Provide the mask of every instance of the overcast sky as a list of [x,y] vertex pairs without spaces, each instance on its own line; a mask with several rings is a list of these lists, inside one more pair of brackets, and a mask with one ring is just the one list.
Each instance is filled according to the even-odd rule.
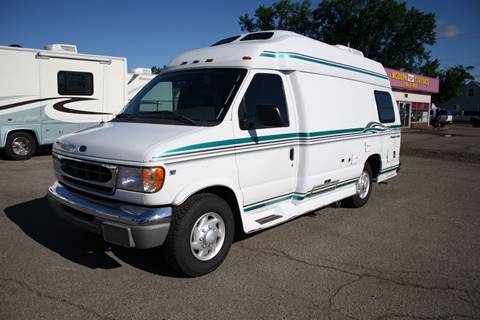
[[[3,0],[0,6],[0,45],[19,44],[25,47],[42,48],[45,44],[56,43],[71,43],[77,45],[79,52],[128,57],[129,68],[157,65],[161,67],[182,51],[207,46],[222,38],[240,33],[238,18],[243,12],[252,14],[259,4],[269,5],[276,1],[256,1],[252,0],[232,1],[181,1],[121,1],[105,0],[59,1],[45,0],[41,1]],[[434,57],[438,58],[443,66],[449,66],[457,64],[472,65],[476,66],[475,75],[480,80],[480,0],[411,0],[406,3],[425,12],[435,12],[437,20],[437,31],[438,41],[431,49]],[[313,1],[313,6],[317,5],[320,1]]]

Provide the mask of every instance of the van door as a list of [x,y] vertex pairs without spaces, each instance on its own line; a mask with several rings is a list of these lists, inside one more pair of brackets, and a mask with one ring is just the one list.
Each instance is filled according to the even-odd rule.
[[233,110],[234,134],[237,142],[236,157],[240,186],[243,194],[245,211],[252,211],[270,205],[289,200],[296,187],[298,161],[297,122],[289,85],[285,75],[274,71],[257,71],[249,72],[245,82],[250,84],[242,89],[242,99]]
[[50,99],[42,111],[41,121],[42,131],[42,144],[48,144],[52,143],[60,136],[97,123],[102,122],[103,106],[103,64],[96,61],[89,61],[50,57],[41,57],[39,70],[40,78],[40,90],[42,98],[46,98]]

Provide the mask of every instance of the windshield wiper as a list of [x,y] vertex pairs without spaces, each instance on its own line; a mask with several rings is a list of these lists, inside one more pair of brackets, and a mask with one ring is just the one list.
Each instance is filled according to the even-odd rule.
[[132,116],[133,115],[125,113],[121,113],[119,114],[114,118],[116,119],[127,120],[131,120]]
[[164,118],[164,116],[168,116],[166,118],[178,120],[188,124],[196,125],[197,123],[198,122],[185,115],[174,111],[163,110],[163,111],[154,112],[146,114],[146,118],[152,116],[156,118]]

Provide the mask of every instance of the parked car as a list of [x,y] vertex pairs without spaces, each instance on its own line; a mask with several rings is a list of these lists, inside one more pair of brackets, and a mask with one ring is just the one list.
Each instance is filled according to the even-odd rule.
[[453,114],[449,111],[445,109],[438,109],[436,110],[432,110],[431,113],[430,120],[430,124],[434,127],[443,127],[448,124],[452,124],[453,122]]
[[53,147],[54,168],[57,180],[48,188],[51,207],[61,216],[84,228],[102,235],[105,241],[131,248],[149,248],[163,245],[169,262],[178,270],[190,276],[198,276],[215,270],[227,256],[236,230],[250,233],[274,226],[321,207],[342,200],[354,208],[367,204],[374,183],[396,177],[400,162],[400,120],[387,75],[381,64],[363,57],[362,53],[347,47],[329,45],[291,32],[269,31],[246,34],[222,40],[210,47],[186,52],[173,59],[162,73],[145,87],[114,120],[104,124],[58,138]]

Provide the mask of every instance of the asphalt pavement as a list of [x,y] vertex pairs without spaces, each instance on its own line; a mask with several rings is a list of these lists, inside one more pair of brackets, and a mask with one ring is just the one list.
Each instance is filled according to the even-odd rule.
[[[100,238],[60,220],[49,210],[45,196],[48,185],[54,180],[50,155],[37,156],[30,160],[17,162],[0,160],[0,319],[285,319],[480,319],[480,161],[468,154],[480,153],[480,130],[468,131],[471,138],[410,132],[404,134],[404,140],[410,143],[401,154],[402,166],[399,176],[385,184],[375,185],[369,203],[361,209],[327,207],[274,228],[241,239],[234,243],[225,263],[214,273],[198,278],[182,278],[166,265],[159,249],[143,250],[127,249],[107,244]],[[449,149],[442,154],[442,141],[448,141]],[[463,142],[469,151],[457,156]]]

